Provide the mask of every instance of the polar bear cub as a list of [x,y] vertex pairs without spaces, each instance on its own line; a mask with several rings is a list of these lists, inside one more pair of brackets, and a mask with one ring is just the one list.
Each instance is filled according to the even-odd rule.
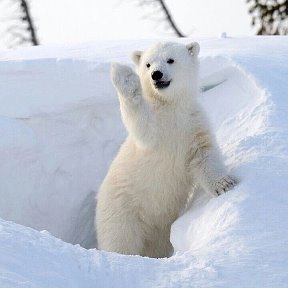
[[199,89],[198,72],[198,62],[199,44],[194,42],[186,46],[178,43],[165,42],[157,44],[144,52],[136,51],[132,57],[137,69],[137,74],[128,66],[117,64],[112,64],[111,77],[119,96],[122,118],[128,132],[128,136],[110,167],[109,171],[101,186],[97,199],[96,228],[99,249],[131,255],[139,255],[151,257],[169,257],[173,251],[170,241],[170,231],[171,225],[177,218],[184,207],[194,185],[199,185],[205,190],[217,196],[233,188],[237,183],[235,178],[228,175],[222,161],[217,146],[209,129],[208,122],[198,102]]

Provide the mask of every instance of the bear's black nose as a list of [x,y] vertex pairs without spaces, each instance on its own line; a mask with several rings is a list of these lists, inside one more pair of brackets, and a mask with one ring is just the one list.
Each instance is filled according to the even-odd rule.
[[163,77],[163,73],[160,71],[153,71],[151,75],[153,80],[159,80]]

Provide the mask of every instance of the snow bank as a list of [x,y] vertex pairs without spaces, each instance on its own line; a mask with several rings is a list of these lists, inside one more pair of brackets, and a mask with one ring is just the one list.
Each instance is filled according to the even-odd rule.
[[73,243],[79,243],[86,247],[95,247],[95,235],[93,225],[93,218],[95,203],[95,193],[104,176],[108,166],[119,146],[124,136],[124,130],[120,119],[117,98],[111,86],[109,78],[109,64],[86,64],[82,61],[44,59],[19,62],[0,62],[6,72],[2,77],[0,99],[1,103],[0,114],[5,116],[0,117],[0,132],[2,136],[0,143],[0,158],[3,164],[0,168],[0,197],[5,200],[0,205],[0,213],[3,218],[40,230],[45,229],[64,240]]
[[201,80],[207,86],[221,81],[222,84],[204,93],[201,100],[209,116],[228,166],[241,180],[241,184],[234,190],[218,198],[198,192],[189,211],[176,221],[172,227],[171,240],[175,249],[175,255],[168,259],[151,259],[134,256],[124,256],[85,248],[95,248],[95,234],[93,225],[95,204],[94,196],[113,158],[125,136],[125,132],[121,122],[116,94],[109,80],[109,69],[111,60],[129,63],[128,57],[132,50],[145,48],[152,41],[104,42],[71,47],[42,47],[0,52],[0,216],[4,219],[0,223],[0,287],[218,287],[284,287],[287,283],[288,251],[288,224],[285,220],[288,206],[288,199],[285,189],[288,174],[287,161],[287,126],[288,120],[286,92],[288,64],[288,40],[284,37],[258,37],[233,39],[201,39]]

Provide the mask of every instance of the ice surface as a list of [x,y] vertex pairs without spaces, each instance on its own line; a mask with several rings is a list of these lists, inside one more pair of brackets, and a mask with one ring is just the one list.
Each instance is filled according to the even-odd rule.
[[150,259],[137,256],[126,256],[89,249],[95,247],[94,217],[95,203],[94,196],[113,158],[126,134],[121,121],[117,97],[109,78],[110,61],[118,61],[131,64],[129,54],[134,50],[143,49],[153,41],[101,42],[69,47],[41,47],[16,50],[0,51],[0,217],[4,219],[0,221],[0,287],[60,287],[228,287],[287,287],[288,273],[288,223],[287,218],[288,198],[287,194],[288,122],[287,80],[288,62],[288,40],[284,37],[253,37],[249,38],[198,39],[201,45],[201,85],[222,84],[202,94],[201,101],[209,116],[229,169],[241,179],[241,184],[234,190],[216,199],[198,190],[190,209],[172,225],[171,239],[176,254],[168,259]]

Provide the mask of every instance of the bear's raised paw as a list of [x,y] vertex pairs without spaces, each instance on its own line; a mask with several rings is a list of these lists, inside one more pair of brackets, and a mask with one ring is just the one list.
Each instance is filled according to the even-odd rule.
[[129,66],[120,64],[118,63],[112,63],[111,70],[111,78],[113,83],[115,87],[118,91],[124,97],[130,98],[140,94],[141,88],[141,86],[140,81],[138,76]]

